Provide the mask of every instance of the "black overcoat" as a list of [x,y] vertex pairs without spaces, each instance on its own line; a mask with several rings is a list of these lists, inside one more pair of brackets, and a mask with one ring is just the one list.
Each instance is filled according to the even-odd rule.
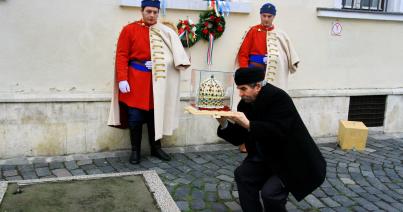
[[284,91],[270,84],[266,84],[260,91],[254,103],[246,103],[242,99],[238,105],[238,111],[244,112],[250,123],[250,129],[249,131],[239,125],[230,123],[227,128],[223,130],[219,127],[217,132],[218,136],[235,145],[239,145],[245,143],[249,154],[256,154],[265,161],[268,167],[274,174],[278,175],[283,182],[287,190],[291,192],[295,198],[299,201],[312,192],[323,183],[326,175],[326,162],[304,124],[290,96]]

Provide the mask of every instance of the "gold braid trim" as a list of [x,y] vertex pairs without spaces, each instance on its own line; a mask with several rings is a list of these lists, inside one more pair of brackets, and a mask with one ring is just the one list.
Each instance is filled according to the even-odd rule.
[[166,79],[167,67],[165,63],[165,57],[163,49],[163,45],[164,41],[162,39],[160,35],[161,31],[158,29],[151,27],[150,28],[150,35],[151,59],[153,62],[152,72],[154,81],[158,81],[160,79]]
[[272,32],[268,31],[266,36],[267,40],[267,50],[268,56],[266,68],[266,76],[265,78],[267,82],[272,83],[275,81],[276,75],[278,70],[279,58],[278,39],[276,33],[277,32]]

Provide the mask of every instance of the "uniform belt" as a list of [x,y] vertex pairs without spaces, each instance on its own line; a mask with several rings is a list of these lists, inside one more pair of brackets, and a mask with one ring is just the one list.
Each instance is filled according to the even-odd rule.
[[265,64],[263,60],[265,56],[266,55],[249,55],[249,61],[252,62],[263,64]]
[[145,65],[145,63],[148,61],[140,61],[136,60],[133,60],[129,61],[129,66],[133,68],[134,69],[145,72],[151,72],[151,69],[148,69]]

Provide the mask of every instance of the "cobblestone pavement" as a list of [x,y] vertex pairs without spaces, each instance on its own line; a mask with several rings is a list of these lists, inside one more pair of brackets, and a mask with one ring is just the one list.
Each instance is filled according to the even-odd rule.
[[[245,155],[240,153],[236,150],[221,150],[219,151],[206,152],[178,153],[172,154],[173,160],[169,162],[164,162],[152,157],[145,158],[140,165],[132,165],[127,162],[128,157],[114,157],[71,161],[63,162],[37,163],[26,165],[1,165],[0,180],[15,180],[45,178],[62,177],[74,175],[86,175],[152,169],[156,170],[179,207],[182,211],[240,211],[237,188],[234,182],[233,171],[242,160]],[[367,148],[364,152],[349,151],[345,152],[337,148],[335,143],[320,144],[320,149],[327,160],[327,178],[323,185],[313,193],[300,202],[296,202],[291,194],[287,205],[288,211],[403,211],[403,168],[402,164],[403,138],[386,139],[386,140],[368,137]]]

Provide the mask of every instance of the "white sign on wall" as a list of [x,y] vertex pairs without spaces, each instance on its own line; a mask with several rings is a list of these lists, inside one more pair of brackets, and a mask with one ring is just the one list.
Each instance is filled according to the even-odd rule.
[[342,30],[342,26],[340,22],[336,21],[335,20],[332,24],[331,33],[331,35],[336,36],[341,36]]

